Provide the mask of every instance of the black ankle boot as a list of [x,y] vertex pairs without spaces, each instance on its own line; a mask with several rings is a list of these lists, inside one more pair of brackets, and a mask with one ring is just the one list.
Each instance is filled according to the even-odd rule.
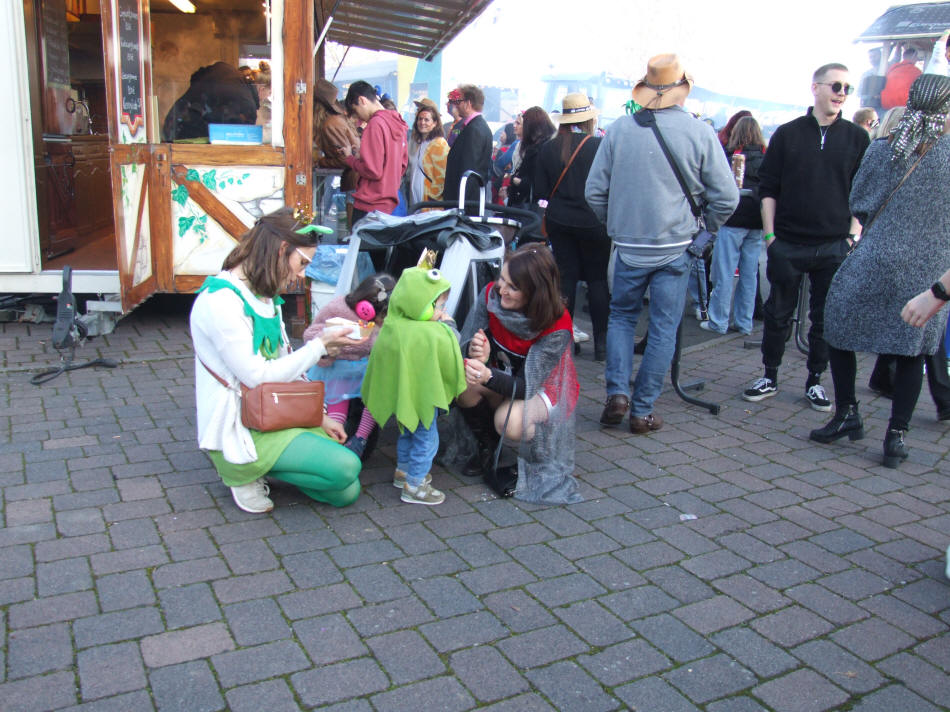
[[594,335],[594,361],[601,362],[605,361],[607,353],[606,340],[606,335]]
[[883,448],[883,466],[890,468],[897,468],[900,463],[908,457],[909,452],[904,442],[903,438],[905,431],[896,429],[889,428],[886,433]]
[[463,418],[476,440],[476,451],[465,463],[462,468],[462,474],[467,477],[482,477],[493,465],[494,453],[499,441],[499,437],[494,426],[494,411],[484,400],[475,406],[468,408],[459,408]]
[[852,404],[842,408],[837,408],[835,414],[830,421],[821,428],[812,430],[809,436],[811,440],[823,443],[831,443],[847,435],[851,441],[863,439],[864,435],[863,422],[857,408],[857,404]]

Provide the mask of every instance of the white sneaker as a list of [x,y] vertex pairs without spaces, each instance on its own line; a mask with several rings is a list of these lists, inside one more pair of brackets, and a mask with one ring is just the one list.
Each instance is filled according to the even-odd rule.
[[582,343],[586,342],[590,340],[590,335],[574,326],[573,329],[573,339],[575,343]]
[[705,320],[702,313],[702,309],[701,308],[697,306],[694,310],[694,315],[696,319],[696,320],[701,322]]
[[265,483],[264,478],[260,478],[246,485],[230,488],[235,504],[242,510],[249,513],[263,513],[270,512],[274,506],[272,500],[268,498],[269,486]]
[[432,487],[430,483],[425,482],[414,489],[410,487],[407,481],[403,488],[400,499],[404,502],[421,504],[431,506],[440,504],[444,501],[445,497],[444,493]]

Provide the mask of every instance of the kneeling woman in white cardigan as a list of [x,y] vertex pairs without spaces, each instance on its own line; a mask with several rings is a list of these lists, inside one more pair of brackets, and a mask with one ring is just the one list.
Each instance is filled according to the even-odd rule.
[[[353,503],[360,494],[360,458],[340,444],[346,439],[342,426],[327,417],[322,428],[294,428],[266,433],[247,429],[241,422],[239,384],[252,388],[264,382],[290,382],[298,379],[323,356],[332,355],[343,346],[360,342],[345,336],[347,328],[326,330],[321,338],[313,339],[292,353],[281,316],[279,292],[293,279],[301,278],[315,251],[317,240],[314,232],[300,231],[290,208],[284,208],[261,218],[227,257],[219,274],[206,280],[195,302],[189,319],[195,351],[195,376],[199,448],[205,449],[240,510],[259,514],[273,509],[264,475],[295,485],[310,498],[339,507]],[[212,375],[212,371],[233,387],[225,387]]]

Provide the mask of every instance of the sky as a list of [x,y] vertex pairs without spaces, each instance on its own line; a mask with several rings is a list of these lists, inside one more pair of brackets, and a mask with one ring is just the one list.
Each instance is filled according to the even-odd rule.
[[[699,86],[721,93],[806,106],[811,105],[811,75],[818,66],[837,61],[849,66],[854,84],[867,69],[867,46],[852,42],[890,6],[908,4],[907,0],[759,0],[667,0],[663,2],[636,0],[604,0],[588,4],[574,0],[496,0],[443,51],[443,88],[462,83],[519,88],[523,106],[541,102],[541,76],[554,73],[606,71],[621,78],[638,79],[644,75],[648,58],[659,53],[676,52]],[[855,96],[844,109],[847,114],[860,108]],[[355,59],[351,51],[347,66]],[[381,53],[364,53],[378,58]]]

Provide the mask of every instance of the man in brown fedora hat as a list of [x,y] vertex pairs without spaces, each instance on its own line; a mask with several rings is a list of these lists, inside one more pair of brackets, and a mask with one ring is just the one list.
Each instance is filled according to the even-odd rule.
[[[600,421],[604,425],[619,425],[629,409],[631,433],[643,434],[658,430],[664,421],[653,410],[674,354],[676,334],[684,309],[689,276],[694,258],[687,250],[700,227],[683,190],[649,123],[653,118],[695,202],[701,207],[707,230],[714,233],[735,210],[739,195],[726,157],[714,131],[682,108],[693,82],[674,54],[663,54],[649,60],[646,76],[636,84],[632,94],[639,116],[626,116],[614,121],[600,145],[586,183],[585,197],[590,207],[605,224],[617,252],[607,332],[607,357],[606,362],[607,402]],[[647,346],[630,396],[630,388],[636,327],[648,287],[650,291],[650,310]]]

